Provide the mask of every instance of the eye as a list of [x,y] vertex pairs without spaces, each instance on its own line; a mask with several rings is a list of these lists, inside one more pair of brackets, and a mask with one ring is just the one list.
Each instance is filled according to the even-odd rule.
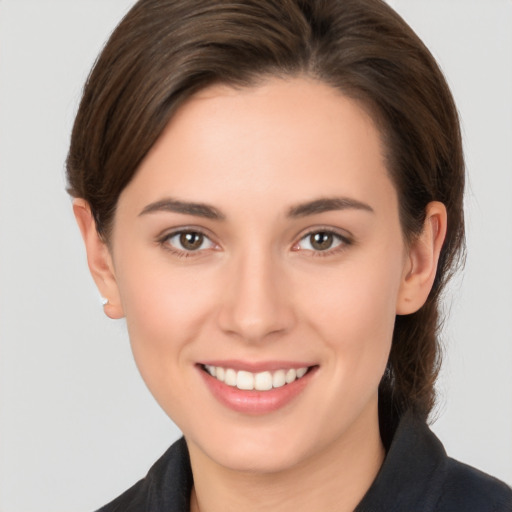
[[326,252],[337,249],[349,244],[349,241],[344,237],[332,231],[324,230],[317,230],[319,231],[310,232],[305,236],[294,246],[294,250],[304,250],[318,252]]
[[215,244],[204,234],[198,231],[190,230],[186,231],[175,232],[168,235],[162,240],[162,243],[166,244],[173,250],[179,253],[184,253],[197,252],[203,250],[211,249],[215,247]]

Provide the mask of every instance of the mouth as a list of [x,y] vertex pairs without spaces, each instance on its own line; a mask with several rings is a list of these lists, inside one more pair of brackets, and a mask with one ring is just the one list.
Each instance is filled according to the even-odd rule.
[[263,415],[279,410],[292,403],[302,394],[312,381],[319,368],[318,365],[307,366],[298,364],[274,363],[252,368],[257,371],[248,371],[251,365],[225,362],[224,364],[215,363],[201,364],[197,365],[204,382],[215,398],[223,405],[236,412],[251,415]]
[[201,365],[202,369],[215,379],[231,387],[246,391],[267,391],[288,385],[304,377],[313,367],[306,366],[297,368],[284,368],[273,371],[252,372],[243,370],[237,370],[228,367],[209,365]]

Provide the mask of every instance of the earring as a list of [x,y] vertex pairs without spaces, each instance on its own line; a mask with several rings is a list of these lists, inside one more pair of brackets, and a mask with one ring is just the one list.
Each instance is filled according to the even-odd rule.
[[107,298],[101,297],[101,303],[104,308],[109,302],[109,300]]

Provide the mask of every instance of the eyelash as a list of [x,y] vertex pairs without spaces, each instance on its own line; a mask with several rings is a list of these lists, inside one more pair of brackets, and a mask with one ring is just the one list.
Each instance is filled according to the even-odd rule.
[[[346,235],[343,235],[337,231],[330,228],[318,227],[307,232],[293,245],[292,250],[299,251],[309,251],[313,257],[326,257],[338,254],[346,250],[351,245],[353,245],[353,240]],[[302,242],[316,234],[332,235],[339,243],[334,247],[323,250],[301,249],[296,247]]]
[[160,245],[175,256],[179,258],[199,257],[204,250],[211,250],[214,248],[192,250],[180,249],[174,247],[170,244],[170,240],[175,237],[188,234],[192,234],[201,236],[204,238],[203,243],[207,240],[214,246],[216,245],[206,233],[199,229],[189,228],[191,229],[181,229],[164,235],[157,240]]
[[[353,240],[345,235],[343,235],[331,228],[321,228],[321,227],[309,231],[300,237],[298,241],[292,245],[292,250],[296,252],[305,251],[310,252],[313,257],[325,257],[334,255],[344,251],[348,246],[353,245]],[[216,250],[212,247],[205,249],[190,250],[182,249],[178,249],[172,246],[169,241],[173,238],[186,234],[192,234],[204,237],[203,243],[207,239],[213,247],[216,245],[206,233],[199,229],[189,229],[182,229],[165,234],[156,241],[166,250],[170,252],[175,256],[179,258],[199,257],[205,250]],[[304,240],[306,240],[316,234],[321,234],[332,235],[339,243],[334,248],[330,248],[323,250],[301,249],[297,246]]]

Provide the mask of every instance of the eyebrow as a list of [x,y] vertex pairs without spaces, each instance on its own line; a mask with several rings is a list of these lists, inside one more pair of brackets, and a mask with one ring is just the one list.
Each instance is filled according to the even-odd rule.
[[[206,218],[216,220],[225,220],[226,216],[213,206],[204,203],[190,202],[182,201],[170,198],[166,198],[149,204],[140,212],[139,216],[157,212],[169,212],[178,213]],[[373,213],[373,208],[367,204],[354,199],[342,197],[337,197],[333,198],[322,198],[293,206],[288,210],[287,217],[292,218],[298,218],[318,214],[329,211],[352,209],[367,211]]]
[[147,205],[138,216],[156,212],[172,212],[195,216],[217,220],[224,220],[225,216],[218,210],[214,207],[203,203],[189,202],[182,201],[170,198],[166,198]]
[[323,198],[300,204],[291,207],[288,212],[288,217],[297,218],[321,213],[329,211],[352,209],[366,211],[374,213],[373,209],[370,205],[354,199],[343,197],[336,197],[332,198]]

